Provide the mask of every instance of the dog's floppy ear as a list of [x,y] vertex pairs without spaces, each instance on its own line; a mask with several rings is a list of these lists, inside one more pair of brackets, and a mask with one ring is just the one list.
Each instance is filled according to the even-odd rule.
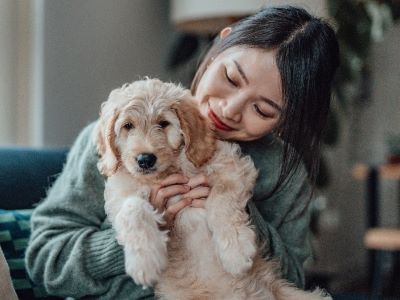
[[216,140],[213,131],[210,129],[208,121],[201,115],[194,103],[192,103],[187,100],[183,100],[173,106],[174,111],[175,110],[180,122],[182,133],[184,137],[185,149],[187,158],[197,167],[199,167],[206,163],[213,156],[216,149]]
[[119,152],[115,144],[115,140],[116,136],[114,128],[117,119],[119,114],[117,108],[113,107],[114,108],[109,107],[105,101],[102,105],[100,114],[100,118],[96,126],[95,131],[95,142],[97,147],[97,151],[100,157],[99,161],[97,165],[100,173],[108,177],[115,173],[119,165],[119,161],[120,157]]

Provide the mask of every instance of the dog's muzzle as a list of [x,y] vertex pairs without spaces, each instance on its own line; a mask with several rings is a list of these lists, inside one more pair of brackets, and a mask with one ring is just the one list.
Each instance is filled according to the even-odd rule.
[[154,154],[150,153],[141,153],[136,157],[136,161],[137,161],[139,167],[144,170],[148,170],[153,168],[157,160],[157,158]]

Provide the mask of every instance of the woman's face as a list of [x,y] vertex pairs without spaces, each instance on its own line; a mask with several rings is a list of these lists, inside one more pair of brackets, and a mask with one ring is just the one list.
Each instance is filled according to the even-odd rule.
[[276,65],[274,52],[255,48],[233,47],[222,52],[211,61],[198,84],[195,97],[200,107],[201,114],[212,122],[219,137],[223,139],[237,141],[248,141],[258,139],[271,132],[277,125],[280,117],[283,105],[280,74]]

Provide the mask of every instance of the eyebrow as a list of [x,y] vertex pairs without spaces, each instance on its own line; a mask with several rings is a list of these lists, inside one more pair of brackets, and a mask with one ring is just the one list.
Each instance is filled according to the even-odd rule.
[[233,60],[235,65],[236,65],[237,68],[239,73],[244,81],[247,83],[245,84],[249,84],[249,81],[247,77],[239,63],[235,60]]
[[[261,99],[262,100],[266,102],[274,108],[280,112],[282,112],[282,108],[274,101],[270,99],[263,96],[259,96]],[[233,60],[237,68],[239,73],[242,78],[246,83],[247,84],[249,84],[249,81],[240,64],[235,60]]]

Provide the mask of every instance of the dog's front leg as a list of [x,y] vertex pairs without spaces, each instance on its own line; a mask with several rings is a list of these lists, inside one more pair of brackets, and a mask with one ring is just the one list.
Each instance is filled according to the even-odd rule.
[[217,255],[226,271],[233,275],[239,275],[248,271],[252,266],[254,257],[256,253],[256,236],[254,230],[249,227],[249,217],[246,211],[246,206],[247,202],[251,196],[257,174],[253,164],[248,158],[236,158],[239,159],[232,164],[223,171],[215,173],[213,177],[213,185],[206,204],[208,225],[212,233],[214,243]]
[[254,257],[256,252],[256,239],[255,232],[249,226],[248,215],[244,210],[236,206],[232,206],[234,200],[234,196],[228,197],[223,194],[217,195],[217,191],[213,194],[211,193],[206,203],[208,219],[208,224],[211,231],[217,255],[226,271],[233,275],[238,275],[243,274],[249,270],[252,266]]
[[146,287],[153,286],[159,279],[161,273],[165,268],[167,264],[167,244],[168,236],[166,231],[160,231],[158,224],[163,223],[162,215],[155,210],[147,200],[136,196],[131,196],[125,200],[115,218],[114,223],[118,241],[124,247],[125,261],[125,266],[127,274],[131,276],[135,282]]

